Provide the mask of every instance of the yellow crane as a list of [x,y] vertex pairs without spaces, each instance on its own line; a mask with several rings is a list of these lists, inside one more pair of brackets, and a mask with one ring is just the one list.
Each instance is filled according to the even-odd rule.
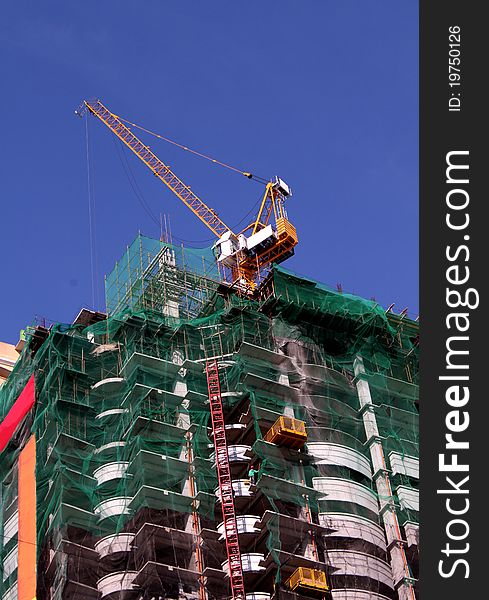
[[[258,213],[251,223],[240,232],[236,234],[224,223],[214,209],[208,206],[164,163],[124,124],[123,120],[104,106],[100,100],[83,100],[80,110],[75,111],[80,117],[87,111],[99,119],[196,215],[213,233],[218,238],[214,246],[216,259],[223,271],[225,280],[241,292],[252,294],[269,270],[272,264],[282,262],[293,254],[298,241],[296,230],[287,217],[285,202],[292,194],[290,187],[279,177],[266,183],[265,190]],[[249,173],[242,173],[249,178],[253,176]]]

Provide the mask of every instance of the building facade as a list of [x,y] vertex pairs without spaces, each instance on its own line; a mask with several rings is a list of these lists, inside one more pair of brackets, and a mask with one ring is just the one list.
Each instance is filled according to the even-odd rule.
[[1,600],[124,599],[146,600],[231,598],[229,561],[210,411],[206,363],[217,360],[246,600],[262,600],[330,597],[334,600],[414,600],[418,595],[418,451],[417,324],[404,316],[388,313],[374,302],[342,293],[275,267],[253,301],[220,287],[205,269],[196,270],[181,250],[140,236],[107,279],[109,315],[84,310],[73,324],[38,329],[28,339],[16,369],[0,393],[0,417],[5,424],[15,406],[18,418],[1,455],[0,566]]
[[11,373],[22,349],[23,345],[23,341],[22,338],[16,346],[5,342],[0,342],[0,388]]

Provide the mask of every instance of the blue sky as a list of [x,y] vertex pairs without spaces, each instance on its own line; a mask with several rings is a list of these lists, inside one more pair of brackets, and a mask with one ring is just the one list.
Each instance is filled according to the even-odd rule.
[[[92,117],[88,122],[92,185],[92,235],[90,239],[86,149],[86,123],[73,115],[82,98],[98,96],[113,112],[228,163],[268,178],[278,173],[295,191],[287,210],[301,237],[296,255],[284,265],[293,271],[378,301],[418,315],[418,8],[416,0],[249,0],[245,2],[172,0],[66,2],[67,1],[2,2],[0,21],[2,132],[0,239],[2,259],[2,292],[0,296],[0,340],[16,342],[18,331],[37,317],[69,323],[83,306],[104,309],[103,278],[139,231],[158,238],[159,229],[134,193],[111,133]],[[262,190],[257,184],[151,138],[142,138],[232,227],[254,206]],[[192,241],[210,240],[210,231],[133,156],[126,156],[149,213],[170,215],[173,236]]]

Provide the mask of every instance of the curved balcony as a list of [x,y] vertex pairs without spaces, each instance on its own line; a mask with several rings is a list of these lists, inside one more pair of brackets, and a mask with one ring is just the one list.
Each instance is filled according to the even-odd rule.
[[122,571],[110,574],[97,581],[97,588],[100,593],[102,598],[110,594],[118,592],[125,592],[135,590],[138,588],[132,583],[138,574],[138,571]]
[[344,373],[327,366],[313,363],[304,363],[301,368],[308,377],[326,382],[329,385],[333,385],[339,388],[348,390],[352,389],[352,385],[347,378]]
[[241,432],[245,430],[246,429],[246,425],[242,423],[231,423],[229,424],[225,424],[225,429],[227,433],[235,431],[237,432]]
[[[235,498],[238,497],[249,497],[253,496],[253,492],[250,490],[251,484],[248,479],[237,479],[232,481],[232,486],[234,493]],[[215,495],[220,502],[220,490],[218,486],[215,490]]]
[[239,391],[224,391],[221,393],[221,397],[224,398],[239,398],[243,396],[243,392]]
[[104,394],[113,394],[119,392],[122,388],[126,379],[119,377],[112,377],[110,378],[106,378],[99,381],[92,385],[91,390],[97,394],[95,395]]
[[99,454],[104,453],[115,454],[118,452],[117,448],[122,448],[126,445],[126,441],[112,441],[101,446],[95,449],[94,454],[98,455]]
[[270,600],[271,596],[269,593],[263,592],[255,592],[247,594],[246,593],[245,600]]
[[[313,477],[313,487],[324,495],[319,501],[326,502],[332,501],[350,503],[359,505],[378,515],[379,509],[377,497],[375,493],[369,488],[363,485],[350,480],[332,477]],[[351,511],[347,510],[344,512],[348,513]]]
[[[241,515],[236,517],[236,522],[237,526],[238,534],[253,534],[261,531],[255,526],[256,522],[260,520],[260,516],[250,515]],[[221,522],[217,527],[218,533],[224,538],[224,522]]]
[[99,554],[100,558],[119,552],[129,552],[134,538],[134,534],[121,533],[115,535],[107,536],[98,541],[94,546],[95,550]]
[[93,475],[97,481],[97,485],[99,486],[108,481],[125,477],[125,474],[128,467],[129,463],[125,461],[117,461],[108,463],[100,467],[95,470]]
[[327,537],[336,537],[356,539],[368,542],[385,551],[386,549],[386,543],[385,534],[383,528],[376,523],[357,515],[352,515],[337,513],[319,513],[319,523],[323,526],[336,530]]
[[320,442],[325,442],[333,444],[337,444],[355,450],[367,458],[369,457],[369,453],[364,444],[365,439],[365,435],[363,423],[357,422],[355,426],[357,431],[351,429],[350,433],[342,430],[324,426],[308,426],[308,437],[309,443]]
[[129,412],[130,411],[126,408],[114,408],[103,411],[95,416],[95,419],[100,419],[121,414],[125,414]]
[[312,442],[307,444],[308,453],[314,457],[317,465],[325,464],[342,466],[354,470],[367,477],[372,479],[372,472],[369,460],[359,452],[349,447],[339,444],[327,442]]
[[[251,450],[251,446],[247,445],[228,445],[228,458],[230,463],[238,463],[249,462],[250,458],[244,455]],[[215,462],[215,451],[211,455],[211,460]]]
[[124,496],[111,498],[100,503],[94,508],[94,512],[98,517],[100,521],[106,518],[130,513],[129,507],[132,497]]
[[366,577],[381,583],[394,590],[393,577],[390,565],[386,562],[374,556],[360,552],[354,551],[333,549],[335,550],[328,550],[328,563],[335,569],[334,576],[349,576]]
[[[264,555],[260,553],[245,553],[241,555],[242,569],[244,573],[251,572],[259,572],[265,570],[265,568],[259,564],[264,559]],[[227,560],[222,563],[222,568],[226,573],[229,577],[228,561]]]

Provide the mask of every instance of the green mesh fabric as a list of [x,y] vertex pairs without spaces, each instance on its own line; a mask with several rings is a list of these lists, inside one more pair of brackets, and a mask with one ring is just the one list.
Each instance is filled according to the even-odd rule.
[[[316,466],[313,461],[295,462],[262,439],[269,425],[284,412],[306,422],[308,442],[325,441],[347,446],[368,459],[369,451],[361,414],[353,366],[355,359],[362,356],[370,391],[384,451],[412,457],[418,455],[417,324],[404,317],[388,314],[374,302],[339,292],[275,266],[266,292],[257,300],[216,293],[217,286],[206,282],[204,294],[186,294],[189,287],[201,285],[204,275],[181,271],[182,260],[197,260],[196,256],[180,257],[165,276],[161,276],[161,250],[168,246],[139,237],[107,280],[108,318],[91,326],[55,325],[41,348],[32,357],[30,340],[7,383],[0,390],[0,419],[4,417],[32,372],[36,377],[37,403],[27,425],[37,438],[37,492],[38,552],[50,533],[72,527],[98,539],[108,534],[131,530],[140,511],[166,511],[172,514],[197,514],[204,524],[221,520],[214,493],[217,486],[204,367],[206,358],[220,356],[223,403],[228,414],[247,401],[256,438],[251,450],[259,467],[257,486],[277,513],[289,506],[316,516],[325,509],[378,519],[360,507],[327,501],[314,487],[314,478],[325,476],[354,480],[377,494],[371,480],[343,466]],[[12,471],[18,451],[14,440],[1,457],[2,523],[16,484]],[[268,549],[277,567],[275,581],[281,580],[281,532],[278,517],[267,522]],[[111,464],[124,467],[124,475],[102,480],[98,470]],[[104,503],[116,497],[125,507],[120,514],[104,517]],[[400,522],[417,521],[417,512],[402,505],[395,495]],[[393,483],[416,487],[416,480],[400,475]],[[172,286],[167,295],[163,288],[172,277]]]

